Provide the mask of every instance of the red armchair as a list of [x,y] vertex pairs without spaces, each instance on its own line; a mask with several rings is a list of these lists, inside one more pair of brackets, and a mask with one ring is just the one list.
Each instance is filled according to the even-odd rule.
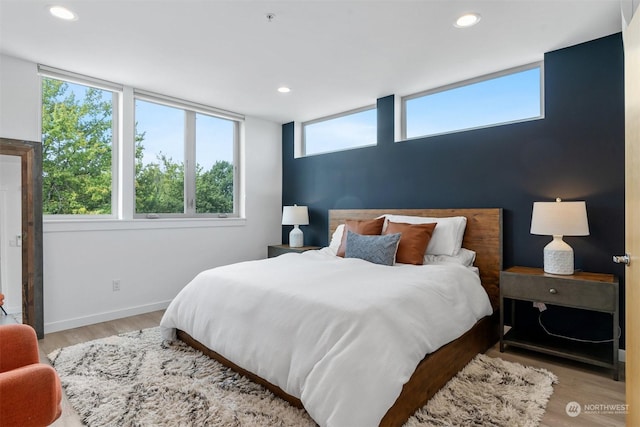
[[36,334],[32,327],[22,324],[0,325],[0,427],[10,427],[47,426],[54,422],[61,414],[61,405],[62,391],[59,378],[53,367],[39,362],[38,344]]

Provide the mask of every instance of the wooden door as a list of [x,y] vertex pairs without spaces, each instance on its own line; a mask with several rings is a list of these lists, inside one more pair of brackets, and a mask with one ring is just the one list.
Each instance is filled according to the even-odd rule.
[[628,411],[626,424],[630,426],[640,426],[640,263],[640,11],[633,18],[624,35],[625,72],[625,194],[625,213],[626,217],[625,228],[626,251],[631,256],[631,262],[625,270],[626,312],[626,401],[628,405]]

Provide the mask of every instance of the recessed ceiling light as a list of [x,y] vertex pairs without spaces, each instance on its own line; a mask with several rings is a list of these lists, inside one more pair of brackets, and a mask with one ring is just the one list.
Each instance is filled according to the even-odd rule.
[[455,26],[459,28],[465,28],[470,27],[476,24],[480,21],[480,15],[476,13],[468,13],[459,17],[456,21],[454,25]]
[[285,86],[282,86],[277,89],[279,93],[288,93],[292,90],[290,88]]
[[51,6],[49,8],[50,13],[57,18],[69,21],[74,21],[78,19],[78,16],[74,12],[67,8],[59,5]]

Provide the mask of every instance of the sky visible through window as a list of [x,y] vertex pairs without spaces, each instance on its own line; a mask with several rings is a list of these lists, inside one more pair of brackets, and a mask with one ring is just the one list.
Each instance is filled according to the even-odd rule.
[[147,165],[153,163],[160,163],[157,157],[162,154],[166,155],[173,163],[184,164],[184,136],[185,122],[183,110],[140,100],[135,100],[135,112],[136,134],[143,136],[142,146],[144,147],[143,153],[142,164]]
[[[184,162],[184,110],[141,100],[136,100],[136,109],[135,116],[138,132],[145,131],[143,163],[146,165],[153,162],[157,163],[156,155],[162,153],[179,163]],[[196,114],[196,162],[206,170],[209,170],[216,161],[223,160],[233,164],[233,150],[234,122],[202,114]],[[67,82],[69,89],[74,95],[77,101],[83,102],[88,86]],[[105,90],[100,90],[102,101],[112,102],[112,92]]]
[[377,109],[374,108],[363,111],[305,125],[304,127],[305,150],[304,155],[312,155],[372,145],[377,144]]
[[541,85],[540,66],[532,69],[522,71],[467,85],[406,100],[405,108],[406,120],[406,137],[411,138],[437,134],[541,117]]
[[216,161],[226,161],[233,165],[234,155],[234,138],[235,122],[228,120],[197,113],[196,116],[196,162],[205,170],[209,170]]
[[[138,133],[144,131],[145,135],[143,143],[144,148],[143,165],[158,161],[156,155],[163,153],[177,162],[184,162],[184,110],[141,100],[136,100],[136,111],[135,120]],[[196,114],[196,162],[206,170],[209,170],[216,161],[223,160],[233,164],[233,148],[234,122],[202,114]]]

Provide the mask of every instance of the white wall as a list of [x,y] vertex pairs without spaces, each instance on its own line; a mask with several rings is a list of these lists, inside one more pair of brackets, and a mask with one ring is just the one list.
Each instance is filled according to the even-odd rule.
[[[159,220],[79,222],[73,224],[44,221],[44,324],[46,333],[164,308],[183,286],[203,269],[245,260],[265,258],[268,244],[281,243],[281,128],[279,124],[249,117],[245,121],[245,135],[242,150],[245,218],[224,220]],[[39,140],[39,121],[40,95],[36,64],[0,55],[0,78],[2,82],[0,136],[22,139]],[[111,286],[114,279],[121,280],[121,290],[115,293]],[[12,110],[10,119],[5,120],[4,112],[19,103],[20,109]],[[35,84],[36,90],[20,91],[19,87],[33,88]],[[33,120],[34,111],[38,119]]]
[[2,55],[0,55],[0,136],[7,138],[22,139],[32,141],[40,141],[40,108],[39,104],[40,92],[39,80],[37,76],[37,64]]
[[5,296],[4,309],[10,313],[19,313],[22,309],[21,304],[22,296],[21,283],[22,269],[21,265],[22,255],[22,249],[17,238],[21,233],[21,158],[17,156],[10,156],[0,155],[0,290]]

